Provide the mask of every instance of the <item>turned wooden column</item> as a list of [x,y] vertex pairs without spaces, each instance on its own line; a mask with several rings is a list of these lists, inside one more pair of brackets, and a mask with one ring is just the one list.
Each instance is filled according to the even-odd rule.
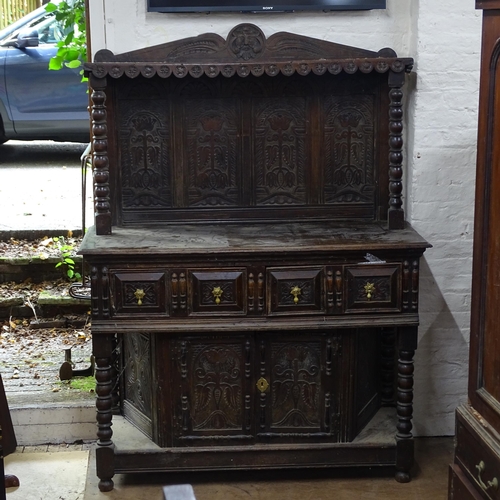
[[100,480],[99,485],[100,491],[104,492],[111,491],[114,485],[112,478],[114,474],[114,445],[112,439],[113,393],[113,380],[112,349],[114,341],[113,335],[95,335],[93,340],[96,365],[96,384],[97,432],[98,441],[96,450],[97,474]]
[[413,359],[417,344],[417,339],[418,331],[417,327],[404,327],[398,329],[398,362],[397,385],[396,401],[397,417],[397,431],[396,435],[397,447],[397,452],[396,471],[395,478],[398,482],[405,483],[411,481],[410,471],[414,463],[414,442],[412,432],[413,402],[414,366]]

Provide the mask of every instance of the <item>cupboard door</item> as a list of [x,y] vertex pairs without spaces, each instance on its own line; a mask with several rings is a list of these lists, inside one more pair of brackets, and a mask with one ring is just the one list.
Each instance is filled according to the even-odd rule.
[[485,10],[483,21],[483,38],[481,88],[480,92],[477,170],[474,240],[473,273],[471,311],[471,327],[469,377],[469,397],[472,405],[496,431],[500,433],[500,338],[498,325],[500,321],[500,262],[498,256],[500,252],[500,139],[500,44],[498,40],[500,33],[500,17],[496,10]]
[[257,435],[260,441],[285,442],[320,439],[335,442],[339,441],[340,432],[341,372],[340,352],[342,347],[342,336],[331,334],[308,334],[288,335],[284,334],[258,335],[256,343],[256,383]]
[[247,442],[252,440],[252,416],[253,412],[251,393],[251,355],[252,343],[251,336],[233,334],[229,336],[182,336],[171,341],[173,361],[172,388],[173,407],[172,412],[174,445],[185,446],[194,444],[203,446],[216,445],[226,442]]

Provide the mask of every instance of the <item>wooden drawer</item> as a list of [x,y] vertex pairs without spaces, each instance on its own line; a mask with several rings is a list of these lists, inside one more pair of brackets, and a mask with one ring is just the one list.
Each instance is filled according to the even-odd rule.
[[284,314],[325,313],[324,298],[324,275],[323,268],[269,268],[267,271],[267,308],[268,314]]
[[449,493],[448,500],[482,500],[483,498],[474,488],[472,484],[465,476],[458,465],[452,464],[449,468]]
[[167,313],[166,300],[165,273],[161,272],[115,272],[112,282],[112,299],[114,307],[114,311],[116,315],[131,313],[136,314],[140,314]]
[[456,439],[457,443],[455,451],[455,462],[461,467],[468,479],[474,486],[476,490],[481,492],[484,497],[493,500],[500,500],[500,456],[498,446],[495,446],[490,435],[475,422],[472,417],[457,411],[457,432]]
[[362,264],[354,266],[345,266],[344,271],[346,287],[346,312],[366,312],[371,310],[378,312],[401,312],[401,264]]
[[189,313],[193,315],[199,314],[218,315],[245,315],[247,302],[246,297],[246,269],[224,270],[192,270],[188,272],[188,283]]

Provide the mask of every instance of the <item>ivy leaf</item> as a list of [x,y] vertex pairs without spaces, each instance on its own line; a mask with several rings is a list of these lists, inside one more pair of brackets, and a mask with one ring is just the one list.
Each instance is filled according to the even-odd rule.
[[61,57],[55,56],[49,60],[49,70],[58,70],[62,69],[63,65],[63,60]]
[[67,67],[73,69],[77,68],[81,66],[81,61],[79,60],[71,60],[73,61],[66,62],[65,65]]
[[54,4],[49,2],[45,7],[45,10],[48,12],[55,12],[53,11],[57,10],[57,6]]

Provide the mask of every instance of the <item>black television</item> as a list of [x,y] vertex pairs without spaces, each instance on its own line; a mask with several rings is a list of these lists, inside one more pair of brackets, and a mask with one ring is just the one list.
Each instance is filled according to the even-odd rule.
[[327,11],[350,10],[361,10],[382,9],[386,9],[386,0],[147,0],[147,11],[152,12],[179,13],[194,12],[254,12],[258,13],[273,12],[283,12],[306,11],[320,10]]

